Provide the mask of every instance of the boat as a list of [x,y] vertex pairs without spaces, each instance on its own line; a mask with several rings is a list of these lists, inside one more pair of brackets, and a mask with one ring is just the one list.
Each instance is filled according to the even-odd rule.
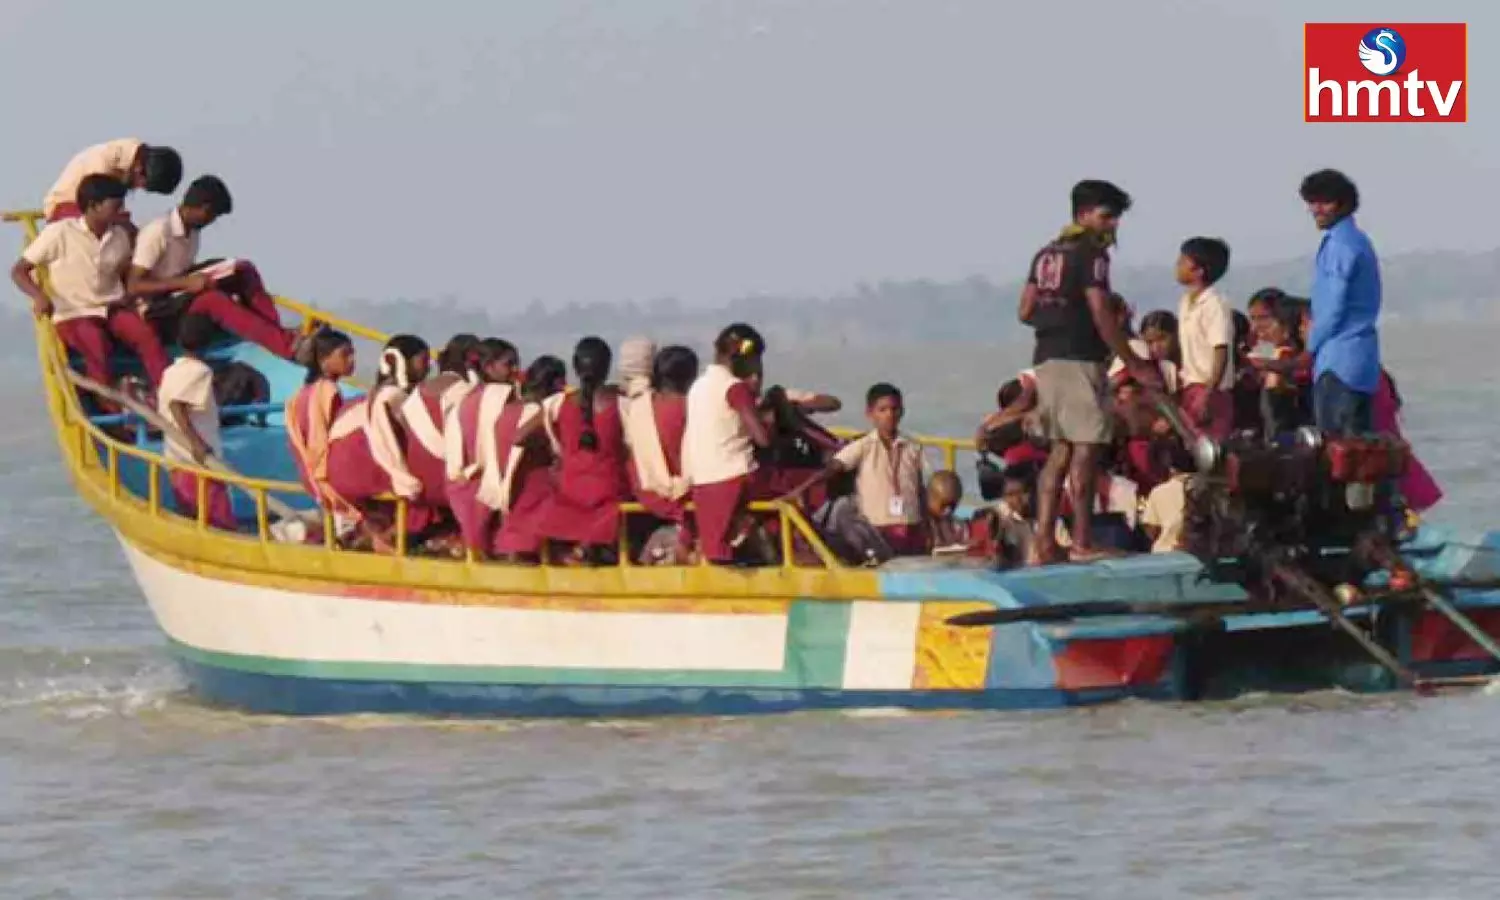
[[[1500,634],[1500,533],[1467,535],[1426,527],[1400,548],[1423,578],[1442,583],[1451,616],[1432,604],[1354,605],[1338,610],[1261,608],[1241,586],[1207,577],[1201,561],[1182,552],[1003,572],[944,558],[898,560],[875,569],[842,564],[793,504],[762,505],[780,524],[784,563],[745,571],[706,566],[529,567],[419,556],[398,541],[395,553],[383,555],[277,540],[276,509],[314,507],[295,477],[280,421],[282,400],[301,383],[302,370],[244,342],[216,346],[209,361],[249,363],[269,378],[273,403],[224,411],[265,417],[224,428],[225,457],[234,474],[169,461],[144,425],[125,441],[105,418],[86,414],[67,355],[48,320],[34,326],[41,380],[61,459],[78,494],[111,528],[194,698],[206,704],[265,714],[328,715],[367,713],[494,717],[724,715],[858,708],[949,710],[1071,707],[1126,699],[1197,700],[1256,690],[1390,689],[1406,670],[1423,679],[1473,680],[1500,669],[1491,635]],[[222,532],[173,510],[165,477],[176,469],[228,484],[243,533]],[[324,324],[376,342],[386,335],[303,303],[278,297],[282,312],[309,330]],[[1351,621],[1400,663],[1392,670],[1351,635],[1330,626]],[[952,468],[968,441],[923,437],[922,444]],[[33,238],[40,212],[4,214]],[[790,553],[792,540],[804,541],[813,556]]]

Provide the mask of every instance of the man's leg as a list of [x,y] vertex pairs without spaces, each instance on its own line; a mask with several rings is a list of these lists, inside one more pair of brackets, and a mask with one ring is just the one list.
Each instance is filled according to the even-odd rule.
[[238,303],[227,294],[219,290],[211,289],[196,296],[188,307],[188,314],[205,315],[225,330],[243,339],[253,342],[286,359],[291,359],[295,350],[296,334],[279,326]]
[[1069,497],[1073,512],[1070,533],[1072,546],[1071,556],[1076,559],[1087,560],[1099,555],[1092,546],[1092,519],[1097,491],[1097,483],[1101,444],[1076,444],[1073,449],[1071,465],[1068,474]]
[[278,309],[271,294],[267,291],[257,268],[250,261],[240,260],[234,275],[225,285],[226,289],[239,296],[254,313],[275,325],[280,326],[281,322]]
[[1085,561],[1101,556],[1092,546],[1092,520],[1102,448],[1111,442],[1114,430],[1113,413],[1106,398],[1107,377],[1104,365],[1072,361],[1066,368],[1059,418],[1061,437],[1074,446],[1068,472],[1073,521],[1070,531],[1072,558]]
[[1056,527],[1063,483],[1074,454],[1074,447],[1065,441],[1054,440],[1047,460],[1038,478],[1036,531],[1034,539],[1031,543],[1032,558],[1026,562],[1032,565],[1047,564],[1055,561],[1058,549],[1056,542]]
[[142,363],[148,381],[153,389],[159,386],[163,374],[171,361],[154,329],[132,309],[117,306],[111,310],[107,320],[108,330],[114,338],[134,351]]
[[1318,428],[1326,433],[1346,435],[1367,432],[1371,429],[1373,408],[1372,397],[1354,390],[1331,372],[1325,372],[1316,381],[1313,388],[1314,419]]

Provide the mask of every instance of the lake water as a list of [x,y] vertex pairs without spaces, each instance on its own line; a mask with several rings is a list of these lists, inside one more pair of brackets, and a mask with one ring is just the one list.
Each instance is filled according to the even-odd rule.
[[[447,724],[388,718],[302,721],[204,709],[190,701],[110,534],[73,494],[59,465],[35,384],[16,374],[0,391],[9,426],[0,438],[0,642],[0,890],[13,898],[976,897],[1278,897],[1436,898],[1482,896],[1500,885],[1493,849],[1500,841],[1500,694],[1258,697],[1194,706],[1130,703],[1090,710],[986,714],[812,714],[754,719]],[[1495,377],[1500,328],[1403,326],[1387,337],[1390,364],[1408,401],[1407,432],[1450,493],[1435,519],[1465,527],[1500,526],[1500,380]],[[906,389],[913,430],[968,434],[999,380],[1023,365],[1020,347],[888,347],[876,355],[841,349],[836,363],[806,350],[773,359],[773,380],[839,391],[853,407],[870,381],[890,378]]]

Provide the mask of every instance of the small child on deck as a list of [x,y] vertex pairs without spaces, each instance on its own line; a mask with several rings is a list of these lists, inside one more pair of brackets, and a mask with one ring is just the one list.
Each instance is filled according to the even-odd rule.
[[926,489],[927,515],[927,528],[933,554],[968,553],[971,541],[970,523],[957,519],[956,512],[964,494],[961,481],[955,472],[946,469],[933,472]]
[[[158,392],[158,410],[176,429],[164,435],[167,460],[205,466],[210,456],[223,458],[223,449],[220,434],[220,414],[213,390],[213,371],[201,356],[214,339],[214,322],[202,315],[187,315],[180,322],[178,338],[182,353],[164,372]],[[206,479],[204,494],[207,521],[212,527],[232,531],[238,529],[225,483]],[[198,518],[199,478],[195,473],[172,470],[169,479],[176,508],[182,515]]]
[[1025,465],[1006,469],[1001,478],[1001,495],[991,508],[989,520],[993,531],[994,558],[1001,568],[1014,568],[1026,565],[1035,531],[1035,514],[1033,501],[1038,470],[1037,466]]
[[1175,441],[1168,455],[1170,467],[1170,476],[1150,492],[1143,509],[1141,520],[1142,531],[1152,543],[1150,552],[1157,553],[1175,552],[1183,549],[1185,516],[1188,486],[1194,466],[1188,451]]
[[1176,274],[1178,282],[1187,289],[1179,304],[1179,340],[1182,357],[1182,405],[1190,425],[1221,442],[1229,436],[1234,426],[1234,404],[1231,392],[1235,382],[1235,333],[1230,307],[1213,286],[1227,273],[1230,256],[1229,246],[1218,238],[1194,237],[1182,243]]
[[867,391],[867,415],[873,426],[872,430],[839,450],[830,464],[831,472],[856,472],[856,493],[859,511],[868,522],[879,530],[896,555],[915,555],[928,553],[928,540],[924,520],[924,475],[927,465],[921,445],[904,437],[898,429],[905,410],[900,389],[888,383],[878,383]]

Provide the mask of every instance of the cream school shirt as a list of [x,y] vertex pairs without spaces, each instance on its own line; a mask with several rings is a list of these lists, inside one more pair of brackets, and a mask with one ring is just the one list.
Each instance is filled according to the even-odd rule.
[[193,267],[199,250],[199,231],[185,227],[178,209],[174,208],[168,215],[154,220],[141,229],[137,237],[132,266],[149,272],[151,278],[160,280],[179,277]]
[[926,463],[921,445],[899,434],[889,446],[872,430],[840,449],[834,458],[844,467],[856,473],[856,493],[861,514],[874,526],[911,525],[922,521],[925,514],[922,500]]
[[[213,389],[213,373],[211,368],[201,360],[184,356],[175,360],[164,373],[158,391],[158,412],[170,422],[176,423],[172,417],[171,406],[174,401],[186,404],[190,424],[215,455],[222,457],[223,451],[220,430],[220,415]],[[192,455],[188,447],[177,442],[168,437],[165,442],[165,455],[169,459],[181,462],[192,462]]]
[[1174,552],[1181,549],[1185,520],[1186,486],[1189,475],[1177,474],[1155,487],[1148,496],[1142,516],[1142,524],[1160,528],[1159,535],[1153,544],[1152,553]]
[[131,255],[130,237],[122,228],[113,225],[100,239],[90,229],[82,217],[49,223],[23,252],[23,259],[35,266],[46,266],[49,275],[54,308],[53,321],[60,322],[87,317],[105,317],[109,304],[123,299],[125,295],[123,275]]
[[97,174],[108,175],[122,181],[128,176],[130,167],[143,142],[133,138],[113,140],[89,147],[78,153],[69,161],[56,181],[46,194],[43,205],[44,213],[49,216],[58,205],[65,203],[76,203],[78,187],[85,177]]
[[[1212,374],[1214,350],[1218,347],[1232,348],[1233,342],[1233,319],[1228,305],[1212,286],[1203,290],[1195,299],[1185,293],[1179,304],[1179,342],[1182,359],[1180,376],[1183,385],[1208,385]],[[1230,352],[1217,390],[1230,390],[1234,383],[1234,354]]]

